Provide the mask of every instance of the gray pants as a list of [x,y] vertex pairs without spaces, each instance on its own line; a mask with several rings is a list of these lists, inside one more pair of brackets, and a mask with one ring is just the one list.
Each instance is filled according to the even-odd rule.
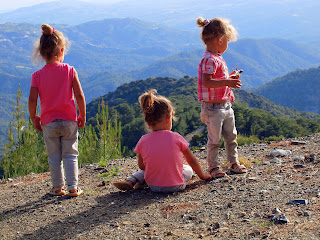
[[50,171],[51,175],[52,183],[54,188],[62,188],[64,185],[64,179],[63,162],[65,169],[66,181],[67,185],[78,185],[78,129],[77,122],[71,121],[65,121],[60,119],[52,122],[48,124],[42,126],[43,132],[44,140],[46,147],[49,160]]
[[213,168],[219,167],[218,154],[222,141],[221,140],[222,136],[224,137],[224,141],[226,150],[227,160],[231,163],[229,164],[237,163],[239,164],[238,160],[237,143],[237,131],[235,125],[235,121],[234,112],[231,106],[231,102],[221,103],[211,103],[203,102],[201,108],[201,121],[207,125],[208,134],[207,149],[207,157],[208,169],[209,173]]
[[[183,185],[174,186],[170,187],[163,187],[153,186],[148,184],[150,188],[153,192],[166,193],[172,192],[176,192],[184,190],[186,187],[187,182],[190,180],[193,174],[193,172],[192,168],[188,165],[183,165],[183,172],[184,180],[185,180]],[[134,176],[137,180],[138,178],[139,183],[144,184],[145,182],[144,173],[145,171],[143,170],[141,170],[133,174],[133,178]]]

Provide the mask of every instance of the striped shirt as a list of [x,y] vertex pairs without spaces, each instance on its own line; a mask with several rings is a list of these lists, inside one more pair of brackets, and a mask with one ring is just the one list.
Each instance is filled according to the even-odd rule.
[[234,95],[232,89],[228,86],[216,88],[208,88],[203,85],[203,73],[209,74],[213,74],[213,79],[228,79],[229,75],[227,65],[222,56],[218,54],[213,54],[209,51],[205,51],[201,59],[198,70],[198,93],[199,101],[227,101],[234,102]]

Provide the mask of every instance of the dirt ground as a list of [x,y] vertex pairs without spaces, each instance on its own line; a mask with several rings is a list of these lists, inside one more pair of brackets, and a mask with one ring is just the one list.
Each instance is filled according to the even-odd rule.
[[[96,165],[85,165],[80,168],[80,187],[84,190],[84,194],[75,198],[64,196],[54,197],[47,194],[51,184],[49,173],[36,174],[0,181],[0,239],[141,239],[301,239],[320,239],[320,134],[297,139],[289,139],[279,142],[247,145],[239,147],[239,159],[249,167],[249,173],[240,175],[233,175],[228,171],[223,148],[220,154],[221,162],[228,174],[226,177],[206,182],[194,176],[184,192],[169,194],[159,194],[151,192],[148,188],[125,192],[121,192],[113,186],[112,181],[123,179],[138,169],[136,159],[121,159],[112,161],[107,168],[101,168]],[[114,166],[121,166],[121,172],[111,180],[98,177]],[[206,167],[206,150],[194,152],[205,169]],[[276,149],[289,150],[284,157],[272,151]]]

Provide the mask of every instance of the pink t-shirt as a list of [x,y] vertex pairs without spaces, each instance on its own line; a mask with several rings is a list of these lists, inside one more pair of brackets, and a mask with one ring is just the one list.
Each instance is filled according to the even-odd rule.
[[39,70],[33,73],[31,77],[31,87],[35,87],[38,89],[41,107],[41,125],[45,125],[57,119],[73,121],[77,121],[77,115],[73,93],[72,84],[74,76],[74,68],[64,63],[55,63],[51,64],[48,64]]
[[165,130],[151,132],[141,137],[135,149],[135,152],[141,155],[143,159],[145,167],[145,179],[149,186],[150,185],[160,187],[169,187],[176,186],[184,184],[183,170],[183,166],[184,160],[181,152],[185,150],[189,147],[189,143],[179,134],[171,131]]
[[212,74],[214,79],[228,79],[229,75],[227,65],[222,56],[218,54],[213,54],[209,51],[205,51],[200,62],[198,70],[198,93],[199,101],[213,101],[218,100],[234,102],[234,96],[233,92],[231,88],[227,86],[218,88],[208,88],[203,85],[202,73]]

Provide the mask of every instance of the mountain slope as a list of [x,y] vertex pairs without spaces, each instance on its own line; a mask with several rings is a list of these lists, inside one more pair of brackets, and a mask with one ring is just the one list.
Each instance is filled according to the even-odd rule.
[[[223,55],[228,65],[230,71],[237,66],[245,71],[241,76],[243,83],[243,88],[248,89],[252,89],[265,83],[276,77],[297,69],[309,67],[315,65],[320,64],[320,49],[286,40],[276,39],[241,39],[236,42],[230,43],[229,48]],[[139,70],[133,70],[128,74],[134,79],[144,79],[150,77],[169,77],[180,78],[186,75],[193,76],[197,76],[198,65],[204,49],[195,50],[185,51],[160,60],[146,67]]]
[[[144,92],[154,88],[158,93],[167,97],[172,101],[176,109],[177,121],[173,123],[173,131],[177,131],[183,136],[194,131],[203,125],[200,119],[201,104],[197,100],[197,79],[186,76],[180,79],[165,77],[151,78],[144,80],[133,81],[120,86],[114,91],[94,100],[87,105],[87,112],[88,124],[95,126],[96,121],[95,117],[98,111],[98,106],[102,101],[108,104],[109,110],[109,118],[122,122],[122,144],[128,150],[133,148],[141,136],[145,133],[144,122],[138,102],[138,97]],[[306,134],[313,133],[320,129],[320,115],[302,112],[276,105],[266,98],[241,90],[235,91],[236,97],[236,102],[234,106],[237,128],[238,132],[243,135],[254,135],[262,139],[271,136],[278,136],[282,135],[288,137],[299,136],[299,134]]]
[[301,111],[306,111],[320,114],[320,67],[304,70],[297,70],[286,75],[278,78],[262,86],[254,91],[255,93],[260,94],[264,96],[277,104],[281,105],[286,107],[295,108]]
[[[202,44],[198,35],[190,32],[182,31],[130,18],[124,19],[110,19],[85,23],[77,26],[55,25],[56,29],[62,30],[72,43],[70,50],[66,56],[65,61],[76,68],[78,72],[89,101],[94,98],[104,94],[125,82],[159,76],[165,77],[169,76],[179,78],[187,75],[196,76],[198,63],[204,49],[197,50]],[[235,43],[231,43],[229,49],[224,55],[230,70],[237,65],[245,71],[242,75],[243,87],[247,89],[257,87],[274,78],[296,69],[309,67],[320,64],[319,49],[287,40],[269,39],[241,39]],[[0,25],[0,58],[3,64],[0,64],[1,83],[6,87],[0,89],[0,93],[2,92],[14,94],[18,87],[18,82],[22,83],[22,92],[29,92],[30,74],[41,66],[31,66],[30,62],[34,43],[40,34],[40,26],[29,24],[17,24],[8,23]],[[92,86],[100,91],[93,91]],[[104,79],[103,72],[107,72]]]
[[[61,30],[68,38],[72,44],[68,53],[65,58],[65,62],[76,67],[79,73],[81,79],[94,75],[104,71],[112,71],[118,73],[127,73],[133,70],[140,69],[149,65],[156,61],[174,54],[186,49],[192,49],[196,44],[198,47],[198,39],[188,32],[165,27],[158,24],[149,23],[130,18],[124,19],[111,19],[95,22],[90,22],[76,26],[54,25],[57,30]],[[41,33],[40,25],[4,23],[0,25],[0,67],[0,71],[3,75],[0,82],[8,86],[0,89],[0,92],[13,93],[17,90],[17,84],[10,84],[9,82],[22,82],[19,78],[30,79],[30,74],[41,66],[31,66],[31,59],[33,48],[33,44]]]

